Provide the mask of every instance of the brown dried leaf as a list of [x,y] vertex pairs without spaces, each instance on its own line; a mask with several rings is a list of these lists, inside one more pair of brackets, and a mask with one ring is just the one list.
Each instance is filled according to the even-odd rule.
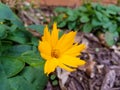
[[101,87],[101,90],[108,90],[113,87],[115,80],[116,74],[114,70],[110,70],[105,76],[103,83]]

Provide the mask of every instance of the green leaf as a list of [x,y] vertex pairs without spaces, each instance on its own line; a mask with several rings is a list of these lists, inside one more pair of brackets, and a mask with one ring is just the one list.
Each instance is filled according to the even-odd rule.
[[61,38],[61,37],[64,33],[63,29],[62,31],[61,29],[59,32],[59,38]]
[[97,11],[95,11],[96,16],[100,22],[101,21],[103,20],[103,14],[101,12]]
[[114,15],[119,12],[120,12],[120,7],[119,7],[115,5],[112,4],[107,6],[107,11],[108,9],[109,13]]
[[92,29],[92,25],[90,23],[86,23],[83,27],[83,32],[89,33],[89,31],[90,33]]
[[105,39],[106,43],[110,46],[114,45],[115,41],[114,42],[114,37],[113,33],[107,32],[105,32]]
[[62,12],[66,12],[67,9],[63,7],[58,7],[54,9],[54,11],[59,13]]
[[30,67],[28,66],[24,68],[22,72],[15,76],[10,78],[7,78],[6,75],[5,71],[2,64],[0,62],[0,90],[44,90],[44,88],[47,82],[47,77],[44,75],[43,68],[36,68]]
[[[44,88],[47,82],[47,78],[45,74],[44,73],[44,63],[42,59],[41,61],[40,55],[35,53],[34,51],[34,54],[31,50],[31,52],[25,52],[20,56],[14,57],[10,56],[0,57],[0,90],[28,90],[26,89],[31,90],[44,90]],[[24,67],[24,64],[25,63],[27,62],[32,66],[27,66]],[[22,57],[22,59],[26,59],[27,60],[23,60],[19,59]],[[23,66],[24,68],[24,69],[23,70]]]
[[52,80],[55,80],[56,76],[56,74],[55,76],[54,74],[50,76],[51,81]]
[[6,55],[13,56],[18,56],[22,54],[24,52],[32,50],[32,46],[28,45],[16,45],[14,46],[13,46],[9,49],[6,51],[5,51],[3,55],[6,56]]
[[0,62],[0,90],[13,90],[10,85],[8,81],[7,76],[5,72],[2,64],[1,65],[1,60]]
[[52,81],[52,85],[54,86],[58,85],[58,81],[57,80],[53,80],[55,81]]
[[117,30],[118,33],[120,33],[120,27],[118,27]]
[[87,8],[85,6],[81,6],[80,8],[79,6],[79,10],[82,12],[87,12]]
[[[26,67],[22,73],[21,74],[22,77],[26,79],[25,80],[29,83],[31,84],[28,84],[32,86],[30,87],[33,87],[33,89],[28,89],[30,90],[43,90],[47,82],[47,79],[46,74],[45,76],[43,69],[44,71],[43,66],[42,64],[42,67],[38,68]],[[22,89],[18,89],[16,90],[20,90]],[[19,82],[18,86],[20,84]],[[23,89],[26,90],[27,90],[27,89]],[[42,81],[42,82],[41,83],[41,81]],[[29,87],[29,86],[28,86],[28,87]]]
[[19,31],[21,30],[17,30],[13,32],[8,35],[7,38],[9,40],[11,40],[18,43],[23,44],[27,43],[30,38],[30,36],[27,36],[31,34],[27,31],[21,31],[23,30]]
[[39,40],[38,38],[34,37],[31,38],[31,42],[34,46],[38,46]]
[[67,14],[63,13],[59,15],[53,18],[55,19],[52,21],[59,22],[57,23],[62,22],[64,21],[62,20],[64,20],[69,16],[65,17],[66,15]]
[[24,26],[20,19],[15,15],[7,5],[0,3],[0,10],[2,13],[0,15],[0,19],[4,20],[2,19],[10,20],[13,24],[17,25],[19,28],[24,28]]
[[4,52],[11,48],[12,46],[12,42],[10,41],[1,41],[0,50],[0,52]]
[[14,23],[10,28],[10,31],[13,32],[17,29],[17,27]]
[[117,24],[116,23],[112,23],[111,27],[110,25],[109,28],[109,32],[115,32],[117,29]]
[[7,35],[7,33],[4,25],[0,25],[0,39],[4,39]]
[[78,18],[77,17],[76,15],[70,15],[72,16],[68,16],[67,21],[74,21]]
[[111,29],[112,23],[113,22],[106,22],[108,23],[104,22],[102,24],[103,28],[107,29],[108,28],[110,27]]
[[88,16],[84,15],[86,16],[82,16],[80,19],[81,22],[84,23],[88,22],[89,20]]
[[60,22],[58,25],[59,28],[64,28],[62,27],[66,26],[67,22],[65,20],[64,22]]
[[68,8],[67,9],[66,13],[70,16],[73,16],[74,15],[74,11],[72,9]]
[[[40,57],[39,53],[32,51],[28,51],[21,54],[23,55],[17,58],[17,59],[26,63],[33,67],[38,67],[44,64],[45,63],[43,59]],[[33,59],[33,57],[34,57],[34,58]]]
[[97,27],[102,25],[101,21],[100,23],[98,19],[94,18],[93,17],[91,24],[94,26],[92,27]]
[[[46,60],[42,60],[44,59],[40,56],[39,52],[31,51],[27,51],[23,53],[21,53],[23,54],[19,57],[17,59],[24,62],[33,67],[40,67],[44,65],[45,61]],[[34,58],[33,59],[33,57],[34,57]]]
[[76,22],[69,22],[68,24],[68,28],[69,30],[73,30],[75,28],[76,24]]
[[42,35],[43,35],[44,26],[42,25],[29,25],[27,28],[31,29],[36,31]]
[[111,10],[106,10],[106,13],[115,15],[116,14],[117,14],[115,11]]
[[25,63],[16,59],[16,57],[12,57],[6,56],[4,57],[0,57],[0,62],[1,62],[7,76],[7,77],[11,77],[17,75],[24,67]]

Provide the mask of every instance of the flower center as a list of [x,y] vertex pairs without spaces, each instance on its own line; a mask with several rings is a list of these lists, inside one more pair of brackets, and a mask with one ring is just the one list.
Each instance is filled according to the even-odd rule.
[[60,51],[56,49],[53,49],[51,53],[51,56],[55,58],[59,58],[60,54]]

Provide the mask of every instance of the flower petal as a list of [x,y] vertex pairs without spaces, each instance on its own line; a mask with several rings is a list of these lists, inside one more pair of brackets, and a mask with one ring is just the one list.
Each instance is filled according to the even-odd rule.
[[63,54],[71,56],[77,57],[76,56],[80,55],[81,54],[79,53],[85,49],[85,44],[82,44],[78,45],[76,44],[74,45],[68,50]]
[[53,49],[56,45],[58,40],[58,34],[59,30],[57,28],[57,23],[54,23],[53,25],[53,29],[51,35],[51,42]]
[[48,60],[45,62],[44,71],[47,75],[51,73],[52,72],[54,72],[56,67],[58,66],[58,62],[57,59],[53,58],[54,59]]
[[39,41],[38,50],[40,51],[41,55],[44,59],[50,59],[51,57],[51,48],[50,44],[46,41]]
[[79,59],[79,58],[71,56],[65,55],[63,55],[59,60],[59,62],[69,66],[72,67],[77,67],[85,64],[85,61]]
[[61,50],[62,54],[64,52],[71,47],[72,47],[73,43],[74,43],[74,39],[76,34],[76,32],[70,32],[68,33],[63,35],[58,42],[56,48],[62,49]]
[[50,32],[48,30],[48,26],[45,26],[44,33],[42,39],[42,41],[48,41],[50,44],[51,37],[50,36]]
[[70,68],[67,66],[61,63],[60,65],[59,63],[59,67],[64,69],[65,70],[71,72],[76,70],[71,68]]

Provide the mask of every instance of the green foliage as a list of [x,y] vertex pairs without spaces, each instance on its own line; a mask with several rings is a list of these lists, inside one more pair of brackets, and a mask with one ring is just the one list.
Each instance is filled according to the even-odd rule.
[[53,80],[55,81],[52,81],[52,85],[54,86],[58,85],[58,81],[57,80]]
[[43,29],[44,27],[40,25],[33,25],[26,27],[24,25],[20,19],[15,15],[9,7],[1,3],[0,4],[0,11],[2,12],[0,15],[0,90],[43,90],[47,82],[47,78],[43,71],[44,64],[44,60],[41,58],[39,53],[37,49],[39,39],[33,36],[32,35],[27,29],[30,28],[35,30],[41,33],[42,35]]
[[107,40],[109,39],[107,35],[106,38],[105,38],[107,42],[107,44],[111,46],[111,45],[115,44],[115,38],[119,38],[118,37],[120,34],[120,16],[119,11],[120,13],[120,7],[113,5],[104,6],[99,4],[93,3],[87,3],[79,7],[74,9],[59,7],[54,9],[55,13],[57,13],[57,16],[53,17],[53,20],[51,21],[56,21],[58,23],[58,27],[61,28],[65,28],[71,30],[81,30],[88,33],[91,32],[97,32],[101,31],[105,33],[108,32],[112,34],[113,35],[109,35],[110,38],[111,36],[111,40]]
[[3,20],[3,21],[6,20],[10,20],[11,22],[12,23],[22,28],[24,26],[20,19],[13,13],[12,13],[11,9],[7,6],[1,3],[0,4],[0,10],[2,13],[0,15],[0,21]]
[[44,26],[40,25],[31,25],[26,28],[28,28],[32,29],[36,31],[41,34],[43,34],[43,32]]

